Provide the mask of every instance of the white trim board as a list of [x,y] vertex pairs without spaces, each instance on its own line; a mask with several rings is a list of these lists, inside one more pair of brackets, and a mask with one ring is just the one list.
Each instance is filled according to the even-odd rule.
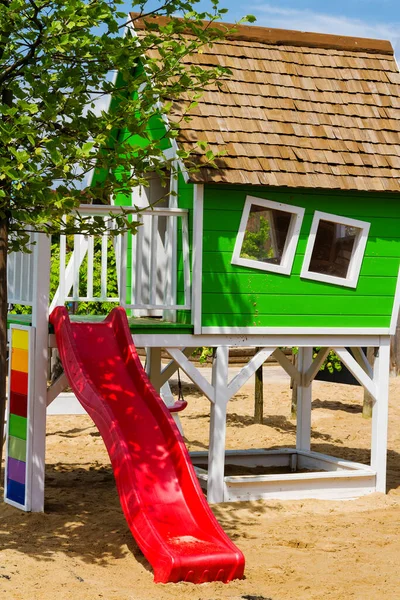
[[396,332],[397,324],[400,312],[400,266],[399,270],[397,282],[395,294],[391,321],[390,328],[390,334],[395,336]]
[[[308,279],[331,284],[348,287],[356,288],[364,255],[370,227],[370,223],[356,219],[344,217],[319,211],[315,211],[306,248],[305,254],[301,271],[300,278]],[[354,227],[361,231],[356,237],[351,255],[346,277],[342,277],[316,272],[309,269],[318,229],[320,221],[327,221],[339,225]]]
[[204,184],[195,184],[193,191],[193,234],[192,257],[192,323],[194,326],[194,334],[201,334],[202,306],[202,269],[203,247],[203,226],[204,204]]
[[[230,334],[216,334],[206,333],[201,335],[168,333],[164,332],[156,333],[141,333],[133,334],[133,341],[137,347],[182,348],[204,346],[217,347],[223,345],[234,347],[241,347],[246,346],[257,347],[261,346],[266,347],[294,346],[311,347],[319,346],[326,347],[342,346],[351,347],[378,347],[382,342],[382,337],[390,339],[388,332],[383,336],[374,333],[354,334],[325,334],[317,333],[311,334],[287,333],[270,334],[266,333],[253,335],[245,334],[238,335]],[[54,334],[49,334],[49,348],[56,348],[57,346]]]
[[[254,269],[258,269],[288,275],[290,275],[295,255],[301,227],[305,211],[303,207],[294,206],[270,200],[259,198],[252,196],[247,196],[245,202],[240,223],[239,230],[237,235],[231,262],[232,264],[244,266]],[[245,258],[240,255],[244,239],[252,205],[254,205],[277,211],[290,213],[291,218],[280,264],[275,264],[252,259]],[[272,238],[273,229],[270,228]]]

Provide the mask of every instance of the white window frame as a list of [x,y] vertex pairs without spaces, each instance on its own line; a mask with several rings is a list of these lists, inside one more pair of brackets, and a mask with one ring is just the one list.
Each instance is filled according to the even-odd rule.
[[[295,255],[301,227],[305,210],[304,208],[247,195],[244,207],[232,257],[231,264],[245,266],[254,269],[258,269],[288,275],[290,275]],[[292,216],[285,245],[283,250],[281,264],[278,265],[241,257],[240,254],[252,205],[290,213]]]
[[[370,227],[370,223],[351,218],[336,215],[319,211],[315,211],[307,244],[300,277],[317,281],[348,287],[356,288],[358,281],[367,241]],[[356,238],[346,277],[345,278],[324,274],[314,272],[309,270],[312,254],[314,247],[318,227],[321,220],[332,222],[335,224],[355,227],[361,230],[359,234]]]

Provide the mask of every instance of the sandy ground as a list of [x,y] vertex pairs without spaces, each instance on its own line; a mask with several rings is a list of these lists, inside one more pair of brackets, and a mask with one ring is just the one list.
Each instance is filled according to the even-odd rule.
[[[301,600],[400,599],[400,378],[391,381],[388,465],[388,495],[376,494],[357,500],[342,502],[308,500],[298,501],[261,501],[213,506],[216,517],[246,556],[246,579],[229,583],[154,585],[151,569],[136,545],[125,523],[119,504],[107,455],[99,434],[88,416],[50,416],[48,420],[47,441],[46,509],[44,514],[24,514],[0,502],[0,598],[20,600],[96,600],[164,600],[176,598],[192,600]],[[315,382],[313,396],[312,449],[366,463],[369,457],[371,423],[361,417],[362,391],[358,388]],[[290,391],[287,381],[276,381],[265,385],[264,425],[252,425],[252,385],[245,387],[230,401],[227,438],[227,448],[294,446],[295,422],[290,419]],[[185,385],[189,406],[182,419],[189,449],[204,449],[208,442],[208,402],[191,387]]]

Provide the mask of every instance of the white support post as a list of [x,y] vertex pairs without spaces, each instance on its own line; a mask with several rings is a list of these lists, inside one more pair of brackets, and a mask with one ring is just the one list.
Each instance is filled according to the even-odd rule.
[[310,451],[311,442],[311,413],[312,391],[312,385],[304,386],[304,380],[307,372],[310,368],[312,364],[313,349],[310,346],[305,348],[299,348],[298,353],[298,370],[301,376],[301,384],[297,388],[297,419],[296,442],[296,450]]
[[202,265],[203,243],[203,222],[204,200],[204,186],[199,184],[194,184],[194,191],[193,226],[192,266],[192,322],[194,326],[194,334],[200,334],[202,326]]
[[35,250],[36,258],[34,268],[34,288],[32,314],[32,326],[36,329],[34,360],[35,365],[34,372],[33,416],[31,424],[32,455],[31,476],[31,511],[36,512],[43,512],[44,508],[45,451],[47,392],[48,346],[48,322],[49,300],[50,264],[50,238],[43,234],[37,234],[37,245]]
[[161,390],[162,385],[161,380],[161,348],[146,348],[146,371],[149,378],[153,386],[159,395]]
[[209,503],[214,503],[223,502],[224,498],[224,479],[225,457],[226,423],[227,401],[227,394],[229,347],[225,346],[216,347],[212,370],[212,384],[214,388],[215,398],[215,402],[211,404],[209,444],[207,498]]
[[373,371],[374,373],[373,378],[375,385],[377,395],[373,404],[372,417],[371,456],[371,466],[376,472],[376,491],[386,493],[387,448],[388,426],[389,375],[390,369],[390,337],[384,337],[378,349],[378,355],[375,360]]

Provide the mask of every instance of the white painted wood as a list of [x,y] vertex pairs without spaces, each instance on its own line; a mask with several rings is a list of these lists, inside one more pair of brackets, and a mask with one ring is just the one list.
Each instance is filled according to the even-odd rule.
[[[224,476],[224,501],[240,501],[264,499],[295,499],[316,498],[328,500],[337,499],[351,499],[374,492],[376,475],[373,469],[365,465],[331,457],[327,455],[309,451],[297,451],[288,447],[276,450],[228,450],[225,454],[225,464],[229,464],[249,466],[281,466],[290,469],[291,462],[297,459],[299,463],[299,468],[308,468],[327,469],[322,472],[293,473],[266,475],[248,475]],[[206,492],[208,485],[208,469],[200,468],[196,465],[207,465],[207,452],[202,451],[190,453],[201,486]]]
[[[171,360],[168,365],[163,368],[160,375],[161,385],[164,385],[174,374],[178,370],[179,366],[174,360]],[[195,348],[184,348],[182,351],[185,357],[189,357],[193,352]]]
[[35,234],[31,233],[28,246],[31,250],[31,254],[20,252],[13,252],[8,256],[7,271],[7,282],[8,304],[18,304],[31,306],[33,301],[33,283],[31,275],[33,272],[36,250],[36,248],[33,244],[35,240]]
[[[160,395],[167,407],[172,407],[175,403],[175,399],[172,393],[168,382],[164,383],[160,390]],[[175,412],[170,414],[175,422],[181,435],[183,436],[183,430],[181,422],[179,417],[179,413]]]
[[153,216],[151,225],[150,268],[150,280],[149,299],[149,303],[155,305],[157,298],[157,260],[158,256],[157,251],[158,227],[159,227],[158,216]]
[[302,384],[306,387],[310,385],[316,376],[329,353],[330,349],[328,348],[321,348],[317,355],[310,366],[306,373],[304,373],[303,378]]
[[375,398],[377,397],[377,391],[375,383],[367,374],[365,371],[358,363],[348,351],[345,347],[334,347],[335,352],[361,385],[366,388],[371,395]]
[[353,355],[357,362],[361,367],[368,375],[372,380],[373,374],[373,370],[362,348],[356,347],[351,347],[351,352],[352,350]]
[[66,254],[66,237],[61,235],[60,238],[60,275],[59,286],[56,291],[50,306],[49,312],[51,312],[56,306],[63,305],[66,299],[73,300],[69,295],[70,291],[73,287],[76,275],[75,274],[75,269],[79,269],[86,254],[88,243],[88,238],[85,236],[73,236],[78,238],[79,250],[78,249],[79,261],[79,267],[77,257],[73,251],[67,266],[65,266]]
[[63,392],[68,388],[69,384],[68,380],[64,372],[56,379],[56,381],[47,389],[47,396],[46,405],[48,406]]
[[179,348],[169,347],[165,347],[166,350],[171,357],[191,380],[204,394],[213,404],[215,400],[215,393],[213,385],[211,385],[199,371],[194,364],[190,362],[183,352]]
[[119,299],[121,306],[125,307],[127,303],[132,303],[131,290],[127,299],[127,257],[128,239],[128,235],[126,232],[121,238],[119,269]]
[[256,371],[274,352],[275,348],[263,348],[254,355],[251,359],[232,380],[227,387],[225,393],[225,399],[227,401],[240,390],[241,387],[253,376]]
[[161,387],[161,381],[160,377],[161,373],[161,348],[147,348],[146,351],[146,372],[151,382],[157,393],[160,393]]
[[378,354],[375,359],[374,368],[374,382],[377,392],[373,405],[372,414],[371,455],[371,468],[376,471],[376,491],[386,493],[387,447],[389,384],[390,360],[390,338],[385,338],[382,342],[378,350]]
[[[240,450],[225,450],[225,465],[236,465],[248,467],[257,467],[261,466],[268,467],[289,467],[292,456],[297,454],[295,449],[282,448],[277,450],[254,449]],[[193,451],[189,453],[192,463],[196,466],[200,464],[208,465],[208,451]]]
[[[237,235],[231,263],[244,266],[255,269],[259,269],[289,275],[291,272],[305,209],[301,207],[286,204],[270,200],[259,198],[252,196],[247,196],[245,202],[238,233]],[[244,258],[240,256],[241,250],[252,205],[254,205],[289,213],[292,215],[290,224],[280,264],[275,264]]]
[[50,238],[43,234],[37,234],[37,250],[34,273],[34,300],[32,310],[32,325],[35,329],[35,346],[34,393],[34,404],[33,417],[31,423],[32,442],[31,499],[31,511],[41,513],[44,509],[45,447],[46,424],[47,390],[48,346],[49,285],[50,281],[50,262],[51,258],[50,247]]
[[204,186],[199,184],[194,184],[194,191],[193,214],[193,236],[192,259],[192,277],[193,281],[192,292],[192,322],[194,326],[194,335],[201,334],[202,324],[202,265],[203,243],[203,224],[204,202]]
[[[296,450],[309,450],[311,441],[311,413],[312,393],[311,386],[298,385],[297,390],[297,417],[296,440]],[[313,348],[303,348],[299,347],[298,354],[298,369],[301,376],[302,383],[307,373],[312,364],[312,360]]]
[[133,305],[138,305],[145,304],[145,301],[143,301],[142,278],[143,270],[143,255],[144,233],[144,229],[142,217],[139,217],[138,220],[142,225],[138,227],[136,235],[136,244],[135,267],[135,271],[132,271],[132,278],[134,281],[134,290],[132,294],[133,300]]
[[[87,296],[92,298],[93,294],[93,280],[94,258],[94,239],[92,235],[88,239],[87,262]],[[61,274],[60,276],[60,286],[61,284]]]
[[273,353],[273,355],[277,361],[280,365],[293,380],[296,384],[300,384],[300,374],[298,370],[290,360],[286,356],[280,348],[276,348]]
[[108,236],[105,234],[101,236],[101,292],[100,296],[103,301],[106,301],[107,297],[107,277],[108,255]]
[[[370,223],[354,219],[331,214],[319,211],[315,211],[311,227],[300,276],[299,277],[348,287],[356,288],[370,228]],[[355,241],[346,277],[338,277],[314,272],[309,270],[309,267],[315,242],[317,230],[320,220],[328,221],[340,225],[355,227],[361,230]]]
[[226,391],[228,380],[228,370],[229,348],[225,346],[219,346],[216,350],[213,362],[212,375],[212,383],[215,395],[215,401],[211,404],[210,421],[209,448],[208,475],[207,500],[210,503],[224,502],[224,477],[225,455],[226,423],[226,414],[227,406]]
[[393,308],[390,327],[390,335],[396,335],[396,329],[400,311],[400,266],[398,275],[395,295]]
[[182,242],[184,265],[183,263],[184,273],[184,302],[185,306],[190,306],[191,302],[191,291],[190,276],[189,253],[189,235],[187,219],[182,217]]
[[275,347],[282,346],[291,347],[295,346],[310,347],[320,346],[332,348],[345,345],[349,346],[374,347],[379,345],[382,336],[364,335],[365,336],[343,335],[288,335],[284,334],[280,335],[232,335],[204,334],[197,335],[186,333],[179,334],[161,331],[158,333],[135,333],[133,337],[137,347],[146,347],[150,346],[167,347],[193,347],[206,346],[215,347],[222,344],[232,347],[240,347],[244,346],[257,347]]

